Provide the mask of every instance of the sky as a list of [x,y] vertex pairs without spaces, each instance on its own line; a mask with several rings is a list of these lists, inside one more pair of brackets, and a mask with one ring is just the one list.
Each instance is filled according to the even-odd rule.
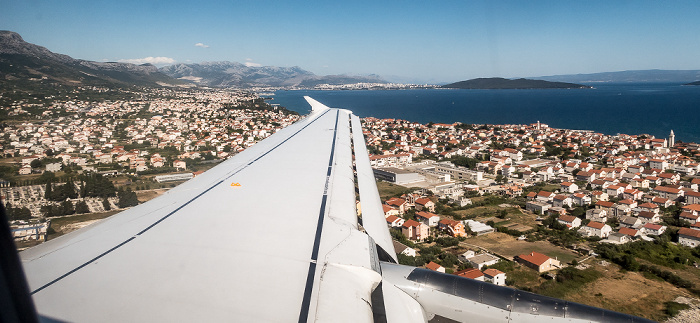
[[480,77],[525,77],[647,69],[700,69],[700,1],[474,1],[363,1],[270,1],[114,0],[0,0],[0,29],[18,32],[27,41],[76,58],[96,61],[149,62],[160,66],[178,63],[198,63],[208,61],[233,61],[255,66],[298,66],[319,75],[338,74],[362,75],[377,74],[391,81],[421,83],[445,83]]

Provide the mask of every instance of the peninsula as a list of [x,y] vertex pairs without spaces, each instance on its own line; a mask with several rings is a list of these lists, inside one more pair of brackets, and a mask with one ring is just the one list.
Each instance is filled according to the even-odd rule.
[[564,88],[568,89],[575,88],[592,88],[589,86],[571,83],[557,82],[552,82],[540,80],[534,80],[521,78],[519,79],[491,78],[479,78],[442,85],[442,88],[468,89],[541,89]]

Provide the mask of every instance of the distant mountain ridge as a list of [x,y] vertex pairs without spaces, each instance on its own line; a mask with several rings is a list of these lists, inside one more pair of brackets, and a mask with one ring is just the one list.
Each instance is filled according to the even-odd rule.
[[612,72],[608,72],[585,74],[559,75],[550,76],[530,77],[536,79],[550,81],[572,82],[581,83],[598,83],[600,82],[613,83],[688,83],[700,80],[700,70],[663,70],[654,69],[650,70],[635,70]]
[[11,31],[0,31],[0,88],[8,90],[19,90],[25,92],[29,89],[43,89],[50,90],[52,86],[166,86],[194,84],[215,87],[241,87],[266,86],[281,87],[313,87],[319,84],[386,83],[382,78],[376,75],[362,76],[336,75],[318,76],[297,66],[291,67],[276,67],[272,66],[256,67],[234,62],[210,62],[198,64],[176,64],[159,69],[151,64],[138,65],[129,63],[111,62],[98,62],[76,59],[69,56],[52,52],[44,47],[26,42],[19,34]]
[[163,73],[177,79],[184,80],[200,85],[215,87],[245,87],[262,86],[285,87],[313,87],[319,84],[379,83],[387,82],[377,75],[363,76],[335,75],[318,76],[297,66],[291,67],[264,66],[260,67],[250,66],[236,62],[219,61],[217,62],[207,62],[195,64],[175,64],[158,69]]
[[541,80],[534,80],[521,78],[519,79],[491,78],[479,78],[442,85],[442,88],[467,89],[560,89],[583,88],[591,88],[588,86],[578,84],[559,82],[552,82]]
[[9,31],[0,31],[0,83],[3,87],[26,88],[48,86],[52,84],[75,86],[83,85],[98,86],[126,86],[135,85],[146,86],[175,85],[184,83],[159,72],[155,66],[148,64],[141,65],[113,62],[98,62],[76,59],[66,55],[54,53],[43,47],[24,41],[19,34]]

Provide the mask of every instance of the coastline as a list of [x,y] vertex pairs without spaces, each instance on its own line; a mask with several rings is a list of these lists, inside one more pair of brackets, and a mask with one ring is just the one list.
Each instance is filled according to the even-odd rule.
[[468,124],[530,124],[539,121],[560,129],[578,129],[611,135],[622,134],[648,134],[658,137],[665,137],[672,129],[681,142],[700,142],[700,116],[695,112],[700,102],[700,87],[690,87],[677,83],[647,84],[598,84],[591,89],[572,89],[504,90],[495,91],[481,90],[440,89],[454,91],[436,91],[432,89],[382,90],[356,90],[352,91],[300,90],[276,91],[275,103],[303,114],[308,112],[303,96],[308,95],[330,106],[347,107],[363,117],[396,118],[425,124],[429,122],[448,123],[460,122]]

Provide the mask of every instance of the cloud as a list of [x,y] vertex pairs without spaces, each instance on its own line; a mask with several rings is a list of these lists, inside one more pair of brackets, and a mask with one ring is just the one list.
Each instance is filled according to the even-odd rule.
[[193,46],[204,48],[209,48],[209,45],[206,45],[200,42],[201,43],[197,43]]
[[137,65],[148,63],[155,65],[170,64],[172,64],[176,62],[176,60],[172,58],[166,57],[144,57],[146,58],[128,59],[121,59],[117,61],[119,62],[126,63],[139,64]]
[[261,64],[252,62],[254,60],[250,58],[246,58],[246,62],[244,64],[248,67],[259,67],[263,66]]

